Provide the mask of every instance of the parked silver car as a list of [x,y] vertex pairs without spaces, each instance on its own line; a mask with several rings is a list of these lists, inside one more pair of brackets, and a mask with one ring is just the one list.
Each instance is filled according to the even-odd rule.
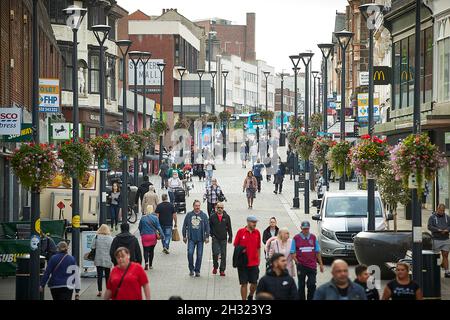
[[[313,220],[318,221],[318,237],[322,255],[325,259],[330,258],[355,258],[353,239],[359,232],[367,230],[368,219],[367,204],[367,191],[341,191],[339,192],[326,192],[321,202],[319,214],[312,217]],[[388,218],[386,218],[380,195],[376,191],[375,198],[375,222],[376,230],[386,230]]]

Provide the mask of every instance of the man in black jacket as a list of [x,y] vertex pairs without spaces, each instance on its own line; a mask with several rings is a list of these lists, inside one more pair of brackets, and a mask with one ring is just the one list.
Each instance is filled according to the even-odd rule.
[[114,265],[118,265],[115,257],[115,253],[118,248],[123,247],[127,248],[130,252],[130,260],[137,263],[142,264],[142,256],[140,246],[137,238],[129,232],[129,224],[125,222],[121,224],[121,233],[116,236],[113,240],[111,246],[110,253],[111,259]]
[[266,275],[261,278],[258,285],[256,290],[256,294],[267,293],[271,294],[275,300],[299,300],[297,287],[293,278],[289,274],[286,269],[287,265],[287,259],[284,255],[279,253],[275,253],[270,260],[271,268],[267,271]]
[[[144,176],[143,178],[143,182],[139,187],[136,194],[135,200],[135,204],[137,207],[138,203],[142,203],[144,195],[149,191],[149,187],[153,185],[150,181],[149,183],[149,178],[148,176]],[[145,209],[146,208],[142,208],[143,214]]]
[[219,267],[218,260],[220,254],[220,276],[225,276],[226,262],[227,240],[228,235],[228,243],[231,244],[233,236],[232,231],[231,219],[229,215],[225,212],[223,203],[219,202],[216,206],[216,212],[210,216],[210,232],[212,239],[213,263],[213,274],[217,274],[217,270]]
[[355,267],[356,279],[353,281],[358,284],[364,288],[366,294],[367,300],[380,300],[378,291],[375,287],[369,288],[368,284],[368,280],[370,276],[367,270],[369,268],[365,265],[362,264]]

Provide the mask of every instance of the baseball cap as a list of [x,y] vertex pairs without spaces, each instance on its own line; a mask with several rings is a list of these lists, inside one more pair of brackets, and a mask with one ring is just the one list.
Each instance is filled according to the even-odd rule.
[[250,215],[252,216],[248,216],[247,219],[248,222],[258,222],[258,220],[256,216]]
[[310,223],[307,221],[303,221],[301,224],[301,229],[305,229],[310,228]]

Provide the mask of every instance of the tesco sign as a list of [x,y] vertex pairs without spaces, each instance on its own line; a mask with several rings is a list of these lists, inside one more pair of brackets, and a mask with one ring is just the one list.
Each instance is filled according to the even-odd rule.
[[21,131],[22,108],[0,108],[0,135],[20,135]]

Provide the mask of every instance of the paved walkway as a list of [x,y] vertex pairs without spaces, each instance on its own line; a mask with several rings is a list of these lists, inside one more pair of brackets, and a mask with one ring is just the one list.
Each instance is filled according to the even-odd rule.
[[[182,242],[171,243],[171,252],[168,256],[162,252],[161,244],[159,242],[155,250],[154,269],[147,272],[150,282],[152,299],[167,299],[173,295],[180,295],[183,299],[200,300],[240,300],[240,295],[237,270],[231,267],[233,249],[232,244],[228,246],[226,277],[212,275],[212,261],[211,244],[206,245],[204,251],[201,278],[191,278],[188,274],[186,245]],[[257,227],[262,232],[268,225],[269,218],[273,216],[277,218],[279,227],[286,227],[291,231],[291,236],[299,232],[300,221],[307,220],[311,221],[312,231],[317,234],[317,223],[312,222],[311,217],[316,211],[315,207],[310,208],[310,215],[304,215],[304,200],[301,192],[300,197],[300,209],[292,210],[293,182],[286,176],[283,194],[277,195],[273,194],[274,187],[273,183],[262,181],[262,191],[255,200],[253,211],[248,209],[245,195],[242,191],[242,184],[245,176],[250,167],[243,169],[239,161],[234,164],[217,164],[217,169],[214,173],[228,200],[225,204],[225,209],[231,217],[234,233],[246,224],[246,217],[250,214],[256,215],[260,220]],[[96,279],[82,278],[82,285],[81,300],[87,300],[101,299],[96,297]],[[15,285],[15,277],[0,279],[0,299],[14,299]],[[204,182],[200,182],[194,177],[194,187],[187,201],[188,210],[192,208],[192,202],[196,199],[202,200],[204,188]],[[318,285],[330,280],[330,267],[326,266],[324,274],[318,274]],[[450,299],[449,279],[443,279],[443,296]],[[181,235],[181,228],[185,215],[181,213],[178,217]],[[152,182],[157,186],[161,185],[158,177],[151,177]],[[356,189],[356,184],[348,182],[347,189]],[[403,220],[398,224],[406,227],[410,223]],[[264,259],[261,259],[260,271],[264,270]],[[350,276],[354,277],[354,267],[351,265]],[[338,187],[337,183],[330,186],[335,191]],[[311,193],[311,200],[316,198],[316,193]],[[46,299],[52,299],[47,289]],[[238,155],[230,155],[229,160],[235,157],[238,159]],[[206,202],[201,207],[206,213]],[[161,190],[157,188],[158,193],[162,194]],[[132,230],[137,230],[135,225]]]

